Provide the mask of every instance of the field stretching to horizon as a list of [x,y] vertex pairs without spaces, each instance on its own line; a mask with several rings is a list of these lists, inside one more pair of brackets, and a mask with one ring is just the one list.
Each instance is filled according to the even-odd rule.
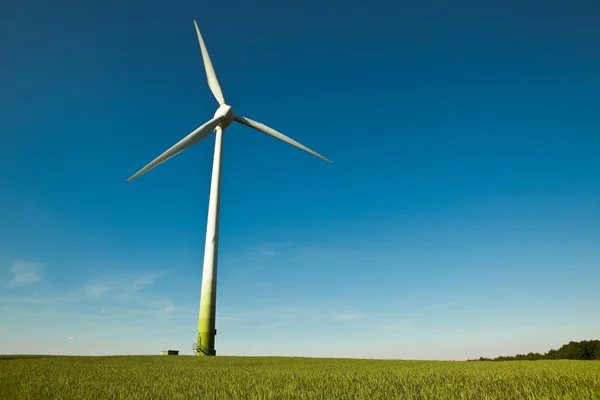
[[133,356],[0,356],[0,399],[78,399],[228,399],[562,399],[600,399],[600,361],[581,361],[559,360],[490,362],[438,361],[420,361],[270,357]]

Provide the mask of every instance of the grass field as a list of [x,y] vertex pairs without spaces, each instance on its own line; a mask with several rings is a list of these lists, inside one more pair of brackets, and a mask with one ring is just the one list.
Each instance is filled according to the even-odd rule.
[[405,361],[252,357],[138,356],[91,357],[15,356],[0,356],[0,399],[78,399],[239,399],[519,399],[600,399],[600,361],[573,361],[563,360],[541,361],[481,362]]

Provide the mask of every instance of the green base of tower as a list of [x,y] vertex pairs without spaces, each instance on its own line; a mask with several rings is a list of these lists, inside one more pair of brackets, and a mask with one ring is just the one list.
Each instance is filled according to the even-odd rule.
[[192,348],[197,356],[216,356],[216,351],[214,348],[216,332],[216,328],[213,332],[200,332],[198,335],[197,341]]
[[209,352],[201,348],[197,347],[194,349],[196,357],[197,356],[216,356],[216,349],[215,351],[214,349],[212,354],[207,353]]

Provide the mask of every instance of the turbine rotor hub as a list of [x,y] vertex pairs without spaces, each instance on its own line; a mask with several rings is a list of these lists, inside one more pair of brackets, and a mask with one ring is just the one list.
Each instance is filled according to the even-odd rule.
[[227,128],[232,123],[234,118],[234,114],[233,110],[230,106],[226,104],[222,104],[215,113],[214,118],[220,118],[219,126],[223,129]]

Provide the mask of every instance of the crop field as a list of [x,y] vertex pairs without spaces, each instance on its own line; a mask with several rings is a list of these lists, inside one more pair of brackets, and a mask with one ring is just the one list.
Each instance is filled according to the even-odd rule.
[[559,360],[491,362],[397,361],[380,360],[261,357],[130,356],[93,357],[29,356],[0,356],[0,399],[78,399],[261,399],[526,399],[600,399],[600,361],[581,361]]

